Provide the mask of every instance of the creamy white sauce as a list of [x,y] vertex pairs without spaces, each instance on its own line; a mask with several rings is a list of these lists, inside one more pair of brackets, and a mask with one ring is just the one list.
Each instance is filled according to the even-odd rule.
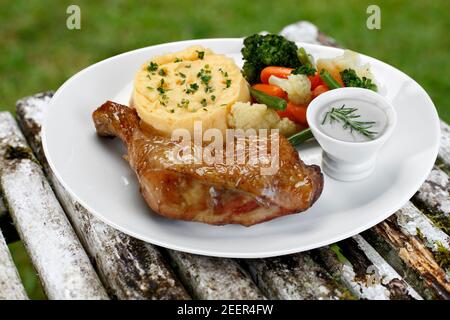
[[[317,113],[317,117],[318,128],[325,134],[335,139],[348,142],[363,142],[375,139],[381,135],[386,128],[388,123],[388,119],[384,110],[380,106],[361,100],[343,99],[331,104],[323,107],[321,111]],[[324,124],[323,120],[327,112],[331,111],[332,108],[341,108],[344,104],[346,109],[346,107],[358,109],[353,113],[361,116],[353,120],[362,121],[373,121],[375,122],[369,130],[375,132],[372,139],[355,130],[350,130],[350,127],[344,129],[343,122],[333,121],[331,124],[329,116]]]

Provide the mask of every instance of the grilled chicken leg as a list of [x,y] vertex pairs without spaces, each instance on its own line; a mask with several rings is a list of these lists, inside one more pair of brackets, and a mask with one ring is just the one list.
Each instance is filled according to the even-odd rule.
[[169,156],[174,149],[179,147],[179,143],[159,134],[152,129],[142,124],[135,110],[126,106],[108,101],[93,113],[93,118],[98,135],[113,137],[117,136],[126,144],[128,151],[127,159],[135,172],[139,181],[141,193],[147,203],[156,213],[169,218],[201,222],[220,225],[225,224],[238,224],[249,226],[281,216],[307,210],[320,196],[323,186],[323,177],[318,166],[307,166],[300,160],[297,152],[284,137],[280,136],[279,143],[279,170],[273,175],[261,175],[259,165],[239,164],[207,164],[203,162],[196,164],[177,163]]

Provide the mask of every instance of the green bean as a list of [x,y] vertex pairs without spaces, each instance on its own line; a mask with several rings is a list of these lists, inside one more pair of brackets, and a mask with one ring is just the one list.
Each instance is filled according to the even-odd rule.
[[320,76],[322,80],[323,80],[330,90],[333,89],[341,88],[342,86],[333,78],[329,72],[324,69],[323,68],[320,72]]
[[250,87],[250,92],[253,98],[259,103],[267,105],[267,107],[277,110],[285,111],[283,110],[285,110],[287,106],[287,102],[283,99],[273,96],[268,95],[265,93],[259,90]]
[[308,128],[289,137],[288,140],[293,146],[297,146],[310,139],[313,138],[313,133],[312,135],[311,129]]

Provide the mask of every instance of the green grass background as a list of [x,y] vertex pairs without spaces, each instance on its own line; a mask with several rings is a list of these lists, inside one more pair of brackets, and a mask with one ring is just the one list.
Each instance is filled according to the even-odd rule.
[[[450,109],[447,101],[449,97],[450,51],[450,0],[411,1],[311,0],[247,1],[243,0],[165,1],[73,1],[22,0],[10,1],[0,0],[0,110],[14,110],[15,101],[24,96],[51,89],[56,89],[69,77],[86,66],[116,54],[137,48],[167,42],[188,39],[218,37],[240,37],[264,30],[277,33],[285,25],[301,20],[308,20],[318,25],[323,32],[332,36],[344,46],[380,59],[404,71],[420,83],[428,92],[435,103],[441,118],[450,123]],[[21,245],[13,244],[11,248],[26,286],[32,298],[44,298],[35,277]],[[66,9],[69,4],[77,4],[81,7],[82,30],[71,31],[66,28]],[[382,19],[381,30],[368,30],[366,26],[368,4],[380,5]]]

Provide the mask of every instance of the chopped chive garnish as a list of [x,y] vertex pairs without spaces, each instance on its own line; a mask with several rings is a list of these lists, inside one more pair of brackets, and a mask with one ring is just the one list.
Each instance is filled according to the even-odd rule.
[[158,68],[158,64],[153,62],[150,62],[147,68],[148,71],[151,72],[156,71]]
[[166,76],[167,75],[167,71],[163,68],[161,68],[158,73],[160,76]]
[[202,60],[203,60],[205,53],[204,51],[200,51],[196,50],[197,54],[198,54],[198,58]]

